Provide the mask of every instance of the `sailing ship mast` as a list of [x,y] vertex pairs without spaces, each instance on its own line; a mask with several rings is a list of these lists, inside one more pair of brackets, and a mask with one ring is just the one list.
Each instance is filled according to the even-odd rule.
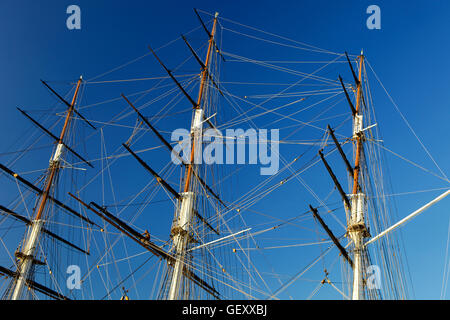
[[309,205],[313,215],[319,222],[350,266],[353,272],[352,297],[353,300],[361,300],[365,298],[364,293],[364,281],[363,276],[364,272],[363,259],[366,256],[365,251],[364,238],[370,237],[368,229],[365,223],[365,218],[367,205],[366,196],[363,190],[365,189],[360,182],[364,136],[363,119],[361,104],[363,100],[362,95],[362,73],[364,60],[363,51],[359,58],[359,73],[357,77],[347,54],[346,55],[356,86],[356,106],[354,106],[351,100],[340,76],[339,79],[351,110],[353,119],[353,134],[351,138],[354,143],[355,165],[352,167],[336,137],[332,128],[328,124],[327,128],[331,137],[345,164],[352,181],[351,194],[346,194],[332,170],[325,157],[321,149],[319,155],[342,198],[346,212],[347,220],[347,234],[350,238],[353,244],[353,256],[351,259],[349,254],[322,220],[317,209]]
[[51,158],[46,179],[44,191],[40,194],[36,214],[29,227],[25,238],[23,242],[24,244],[20,252],[16,254],[19,261],[16,273],[17,278],[15,280],[11,291],[12,293],[11,299],[16,300],[23,299],[24,289],[29,279],[32,268],[36,261],[36,249],[42,232],[46,217],[46,210],[51,191],[56,185],[58,173],[61,167],[61,162],[62,156],[65,146],[64,139],[68,130],[69,124],[73,114],[75,104],[82,81],[82,76],[77,82],[75,92],[66,115],[64,124],[59,137],[56,149]]
[[194,171],[197,172],[198,160],[201,156],[202,130],[204,120],[204,112],[202,106],[205,89],[205,85],[208,80],[209,70],[209,66],[212,48],[214,44],[214,38],[218,14],[216,12],[212,28],[210,33],[207,54],[201,76],[201,80],[196,107],[194,107],[193,120],[191,127],[192,143],[190,157],[190,161],[186,168],[185,177],[185,182],[181,199],[178,207],[179,211],[177,213],[171,229],[171,233],[173,238],[173,244],[175,248],[175,262],[169,285],[168,300],[174,300],[181,299],[181,288],[183,283],[182,279],[183,269],[187,267],[185,263],[187,246],[190,239],[195,201],[195,195],[193,185],[197,181],[191,179]]
[[[139,111],[124,94],[122,96],[129,106],[135,111],[138,116],[169,150],[181,163],[185,168],[185,178],[182,190],[178,192],[130,148],[129,143],[123,143],[122,146],[139,162],[142,167],[154,177],[157,182],[177,200],[175,217],[171,230],[171,235],[173,239],[173,248],[168,251],[150,241],[150,234],[143,235],[134,228],[111,213],[105,207],[93,202],[87,203],[69,192],[68,194],[89,210],[114,227],[123,234],[136,242],[154,255],[167,261],[169,268],[167,275],[169,281],[162,291],[161,297],[172,300],[187,297],[189,293],[189,288],[182,286],[190,280],[208,293],[216,298],[220,295],[214,288],[202,279],[191,270],[186,258],[189,244],[193,239],[192,233],[194,215],[216,234],[218,233],[200,214],[196,208],[196,196],[195,191],[199,185],[223,205],[225,205],[215,192],[207,184],[200,176],[197,170],[198,158],[201,154],[202,133],[203,121],[214,127],[204,114],[203,107],[209,79],[218,90],[218,87],[210,73],[209,69],[213,46],[217,48],[214,39],[218,14],[215,15],[212,31],[209,32],[197,12],[196,13],[209,38],[209,44],[205,63],[203,63],[183,36],[181,36],[202,68],[200,87],[197,102],[195,102],[151,48],[149,48],[157,60],[180,90],[192,104],[194,109],[193,120],[191,128],[192,139],[191,162],[186,161],[178,155],[170,144]],[[168,292],[164,291],[168,287]]]
[[[143,233],[131,223],[108,211],[106,203],[84,202],[74,194],[68,193],[86,208],[127,237],[165,263],[167,268],[163,277],[157,272],[157,279],[161,279],[159,297],[164,299],[177,300],[194,297],[196,285],[214,298],[227,297],[215,289],[214,269],[203,260],[210,270],[196,270],[196,255],[191,252],[250,230],[250,228],[234,233],[225,236],[208,242],[206,236],[220,235],[219,228],[214,229],[214,220],[200,212],[202,204],[200,190],[213,197],[230,212],[216,193],[206,183],[206,175],[200,176],[201,169],[203,122],[215,129],[208,116],[209,87],[214,87],[224,96],[211,73],[214,67],[215,53],[222,55],[215,42],[218,14],[214,15],[211,29],[207,28],[195,10],[208,37],[208,45],[205,60],[200,59],[185,37],[181,36],[192,54],[201,67],[201,71],[194,76],[200,79],[197,98],[191,98],[188,87],[178,82],[170,70],[165,66],[152,49],[152,53],[193,107],[190,137],[191,141],[190,160],[182,158],[151,123],[152,118],[144,116],[125,95],[121,95],[137,115],[139,123],[148,127],[162,143],[181,163],[182,187],[177,191],[140,157],[132,150],[131,137],[123,146],[175,201],[174,217],[170,230],[170,250],[151,240],[147,230]],[[366,283],[366,270],[371,261],[368,246],[449,194],[450,190],[369,240],[369,223],[377,233],[377,224],[369,220],[368,211],[375,220],[379,210],[374,209],[371,199],[375,198],[370,183],[373,179],[373,173],[368,168],[372,167],[370,155],[371,141],[369,133],[365,138],[365,132],[375,125],[370,125],[371,114],[370,101],[364,99],[365,58],[362,51],[357,58],[357,74],[353,68],[354,62],[347,57],[354,81],[354,97],[351,99],[340,75],[339,80],[352,113],[352,134],[340,145],[331,126],[326,127],[330,134],[323,139],[331,137],[347,169],[350,183],[346,193],[327,161],[322,148],[319,155],[332,179],[344,203],[346,215],[346,236],[351,242],[346,245],[340,244],[340,237],[336,237],[320,216],[318,208],[309,206],[314,217],[323,228],[351,269],[348,297],[325,278],[327,282],[345,297],[355,300],[369,299],[377,296]],[[64,142],[69,134],[71,121],[75,115],[95,129],[75,108],[82,82],[81,76],[75,87],[75,92],[70,103],[66,101],[44,82],[45,86],[68,107],[63,127],[59,135],[54,135],[23,111],[19,109],[26,117],[56,141],[56,147],[45,175],[42,190],[0,163],[0,169],[38,194],[33,214],[34,218],[30,220],[0,205],[0,212],[23,222],[29,226],[16,254],[17,270],[13,271],[0,266],[0,273],[13,278],[6,292],[6,297],[14,300],[27,298],[26,288],[33,289],[56,299],[69,299],[57,292],[34,282],[34,266],[45,263],[37,260],[39,246],[44,233],[84,253],[89,253],[47,230],[51,202],[91,224],[95,224],[54,198],[52,193],[57,190],[59,172],[63,167],[63,156],[65,152],[71,153],[85,163],[91,165]],[[348,160],[342,148],[343,144],[352,141],[354,159],[353,164]],[[199,237],[195,227],[203,222],[209,234],[202,233],[206,238]],[[123,287],[122,299],[128,300],[128,290]],[[249,278],[250,294],[254,288],[252,284],[255,280]],[[363,127],[363,116],[369,126]],[[237,283],[237,287],[241,284],[230,276],[230,280]],[[233,288],[251,297],[240,288]],[[282,285],[283,290],[293,281]],[[193,247],[196,241],[204,243]],[[108,289],[108,295],[116,289]],[[220,265],[221,270],[225,275],[225,269]],[[207,283],[208,278],[213,280],[211,284]],[[275,297],[279,290],[270,297]],[[99,227],[100,232],[106,231]]]
[[[347,230],[350,237],[354,244],[353,255],[354,266],[353,267],[353,279],[352,300],[358,300],[364,299],[363,276],[363,258],[364,250],[363,239],[369,235],[365,222],[366,200],[365,195],[360,187],[359,182],[361,163],[361,157],[363,146],[363,116],[361,111],[362,81],[362,73],[364,58],[362,51],[359,60],[359,73],[357,81],[355,113],[353,115],[353,139],[356,145],[355,158],[355,163],[353,171],[353,185],[352,194],[350,195],[351,207],[346,209],[351,212]],[[353,75],[354,73],[352,68]]]

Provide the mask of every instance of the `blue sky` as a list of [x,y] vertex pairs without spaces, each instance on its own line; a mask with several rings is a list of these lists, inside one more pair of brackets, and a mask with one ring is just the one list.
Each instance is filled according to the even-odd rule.
[[[447,76],[450,65],[448,58],[450,28],[448,24],[450,5],[448,1],[272,1],[100,1],[2,1],[0,5],[0,63],[1,67],[0,90],[2,100],[0,126],[0,152],[15,150],[12,144],[32,127],[15,108],[23,106],[26,110],[48,108],[54,101],[40,83],[39,79],[54,81],[55,86],[65,93],[70,87],[58,84],[76,79],[81,73],[86,80],[147,53],[147,45],[158,47],[199,25],[193,11],[194,7],[211,13],[218,11],[220,16],[280,35],[336,52],[347,51],[356,55],[363,48],[368,60],[400,109],[442,170],[448,175],[450,154],[448,129],[450,93]],[[437,299],[440,295],[447,235],[449,199],[446,199],[404,227],[402,232],[416,299]],[[380,128],[388,148],[435,173],[439,172],[372,76],[371,80]],[[448,187],[447,183],[428,174],[395,157],[388,156],[393,189],[397,193]],[[443,191],[435,191],[396,197],[398,216],[402,218]],[[153,59],[146,59],[120,73],[111,75],[109,79],[163,75],[162,71]],[[138,91],[130,86],[85,91],[90,103],[102,100],[100,96],[115,97],[122,93]],[[75,3],[81,7],[81,30],[67,30],[66,25],[66,7]],[[381,9],[381,30],[368,30],[366,26],[366,7],[376,3]],[[277,192],[267,210],[292,210],[291,206],[275,207],[284,197],[293,198],[300,189],[296,187]],[[161,50],[161,58],[172,66],[180,61],[178,50]],[[298,59],[269,46],[261,55],[276,56],[291,60]],[[126,130],[108,137],[113,149],[131,133]],[[88,114],[92,119],[101,114],[105,120],[105,108]],[[328,290],[320,298],[337,298],[334,291]],[[27,168],[33,168],[33,161],[23,160],[20,164]],[[202,42],[202,34],[196,32],[194,43]],[[340,67],[345,79],[350,81],[348,70]],[[248,45],[246,52],[258,51],[259,47]],[[307,203],[302,203],[299,212],[307,211]],[[44,166],[48,158],[44,153],[40,166]],[[171,124],[163,124],[162,129],[171,131]],[[224,36],[224,47],[234,49],[232,45],[228,45]],[[158,143],[150,137],[146,144]],[[288,149],[286,154],[295,154],[296,150]],[[227,77],[226,62],[222,67]],[[330,74],[329,78],[336,78],[338,74]],[[131,190],[124,190],[124,194],[131,194]],[[129,119],[128,124],[134,124],[134,119]],[[288,253],[280,253],[278,259]],[[286,272],[294,273],[295,268]]]

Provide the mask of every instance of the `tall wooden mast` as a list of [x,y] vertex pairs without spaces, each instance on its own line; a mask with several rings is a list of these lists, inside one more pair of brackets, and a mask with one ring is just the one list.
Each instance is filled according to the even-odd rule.
[[12,289],[12,294],[11,299],[14,300],[22,299],[23,291],[30,274],[30,272],[35,261],[35,252],[45,220],[46,205],[50,195],[51,190],[55,183],[55,179],[60,168],[60,162],[64,147],[64,138],[67,132],[72,115],[74,112],[74,107],[82,80],[81,76],[77,82],[75,91],[70,106],[67,111],[64,124],[60,134],[56,149],[50,161],[47,177],[45,181],[45,186],[44,191],[40,196],[35,216],[26,234],[21,251],[17,254],[19,261],[17,271],[17,278],[14,283]]
[[355,163],[353,173],[353,182],[352,193],[350,196],[351,207],[347,208],[350,212],[350,216],[348,222],[348,233],[354,244],[354,254],[353,259],[354,263],[353,274],[353,279],[352,300],[359,300],[364,299],[363,268],[363,249],[364,251],[363,239],[369,235],[365,222],[366,202],[366,197],[359,183],[361,167],[361,156],[363,145],[363,116],[361,111],[362,91],[362,73],[364,62],[364,57],[362,51],[359,60],[359,71],[357,85],[355,114],[353,116],[353,139],[356,145],[355,158]]
[[183,191],[181,195],[176,216],[172,228],[173,243],[175,248],[175,260],[172,274],[169,283],[169,287],[168,300],[182,299],[182,277],[184,270],[187,266],[185,262],[186,256],[186,250],[190,237],[195,200],[195,194],[193,185],[196,181],[191,178],[198,165],[201,155],[202,130],[204,118],[203,102],[206,83],[208,79],[211,55],[214,42],[218,13],[216,13],[214,19],[212,30],[209,34],[209,42],[207,54],[201,76],[201,80],[196,107],[194,107],[193,120],[191,127],[192,143],[190,157],[190,161],[186,169]]
[[362,141],[360,132],[362,129],[362,116],[360,113],[361,96],[362,84],[362,72],[364,57],[361,51],[361,55],[359,57],[359,72],[358,77],[356,105],[355,109],[356,113],[355,113],[353,121],[354,129],[354,134],[353,138],[356,139],[356,150],[355,163],[353,177],[353,187],[352,194],[356,194],[358,189],[359,181],[358,181],[360,169],[360,157],[362,145]]

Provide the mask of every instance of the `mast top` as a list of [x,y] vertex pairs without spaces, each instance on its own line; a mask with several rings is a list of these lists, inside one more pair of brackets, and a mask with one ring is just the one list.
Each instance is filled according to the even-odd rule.
[[219,12],[215,12],[215,16],[213,17],[217,18],[219,14]]

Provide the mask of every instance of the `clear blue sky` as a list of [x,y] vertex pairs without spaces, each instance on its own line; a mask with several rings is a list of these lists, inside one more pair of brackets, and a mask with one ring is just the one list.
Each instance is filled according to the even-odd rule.
[[[0,64],[1,68],[0,89],[2,116],[0,120],[0,152],[11,151],[11,143],[26,132],[31,126],[15,108],[22,105],[26,110],[38,109],[54,102],[38,80],[67,81],[75,79],[81,74],[88,79],[146,53],[148,44],[157,47],[198,26],[198,22],[191,8],[198,8],[212,13],[216,11],[223,17],[336,52],[347,51],[356,54],[363,48],[366,56],[419,137],[445,173],[449,173],[449,111],[450,91],[448,87],[450,19],[450,1],[440,1],[262,1],[19,1],[4,0],[0,4]],[[402,229],[416,299],[437,299],[440,295],[449,215],[450,199],[447,199],[426,212]],[[374,88],[376,106],[380,106],[379,119],[386,146],[409,159],[434,172],[438,171],[379,87]],[[394,192],[399,193],[426,189],[448,187],[448,183],[428,175],[397,158],[389,157]],[[399,218],[404,216],[438,195],[440,191],[401,196],[396,199]],[[66,28],[66,7],[72,4],[80,5],[82,15],[82,30],[71,31]],[[373,3],[381,7],[381,30],[367,30],[365,9]],[[143,63],[131,71],[130,77],[164,75],[153,60],[145,60],[149,68],[147,72]],[[276,194],[272,202],[288,197],[295,197],[300,188],[290,188]],[[177,52],[168,50],[163,52],[165,61],[177,61]],[[320,298],[339,298],[330,289]],[[115,93],[106,92],[106,97],[115,97],[123,90],[117,86]],[[298,213],[307,210],[307,203],[302,203]],[[278,52],[274,50],[264,54],[276,56]],[[32,168],[34,163],[23,162],[24,166]],[[91,95],[91,102],[102,100]],[[376,80],[372,78],[372,86],[377,86]],[[129,132],[122,135],[121,142]]]

